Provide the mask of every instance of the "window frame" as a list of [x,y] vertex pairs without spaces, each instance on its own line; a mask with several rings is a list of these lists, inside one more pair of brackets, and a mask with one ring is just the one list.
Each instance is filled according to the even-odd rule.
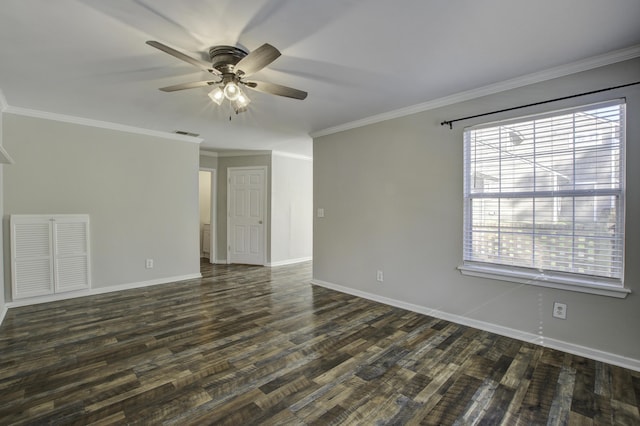
[[[573,106],[573,107],[520,116],[498,121],[479,124],[464,128],[463,193],[464,218],[463,233],[463,263],[457,267],[462,274],[472,276],[506,281],[621,298],[632,292],[624,286],[624,270],[625,264],[624,241],[625,230],[626,160],[626,101],[623,97],[607,101]],[[471,250],[473,226],[471,210],[473,199],[489,198],[485,195],[472,194],[471,185],[473,161],[470,157],[471,147],[470,133],[476,130],[505,126],[512,126],[521,123],[601,108],[620,104],[622,110],[620,140],[620,189],[608,190],[619,197],[620,211],[616,218],[616,225],[622,226],[621,257],[621,274],[620,279],[551,270],[541,270],[530,267],[515,266],[487,261],[478,261],[466,257]],[[498,199],[508,199],[526,192],[536,194],[542,194],[550,191],[517,191],[492,193]],[[574,188],[568,196],[576,197],[582,191]]]

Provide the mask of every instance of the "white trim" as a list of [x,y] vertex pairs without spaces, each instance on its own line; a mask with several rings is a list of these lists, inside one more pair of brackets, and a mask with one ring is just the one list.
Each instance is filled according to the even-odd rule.
[[215,263],[218,264],[228,264],[228,263],[227,259],[215,259]]
[[200,155],[207,157],[212,157],[216,158],[219,156],[217,152],[214,152],[200,149],[202,150],[199,151]]
[[215,263],[214,260],[217,254],[217,169],[213,168],[207,168],[201,167],[199,171],[211,172],[210,187],[210,224],[209,222],[210,230],[210,239],[209,262],[211,264]]
[[[5,303],[5,306],[3,306],[1,311],[0,312],[0,326],[1,326],[4,319],[8,311],[8,308]],[[3,288],[2,290],[4,290]]]
[[[257,156],[268,155],[285,157],[299,159],[309,161],[313,161],[313,157],[301,154],[292,153],[281,151],[258,150],[252,151],[247,150],[229,151],[215,152],[200,150],[201,154],[208,156],[217,157],[226,157]],[[203,154],[206,152],[208,154]]]
[[211,173],[210,216],[210,240],[209,263],[213,263],[212,259],[214,259],[217,255],[217,242],[218,238],[217,217],[217,169],[211,169]]
[[272,151],[272,155],[282,157],[304,160],[309,161],[313,161],[313,157],[300,154],[297,154],[280,151]]
[[258,150],[254,151],[226,151],[218,152],[218,157],[228,157],[249,156],[254,156],[271,155],[271,151],[265,150]]
[[564,290],[619,298],[624,298],[631,293],[630,289],[602,283],[590,282],[584,279],[581,283],[577,278],[564,280],[559,276],[555,276],[549,273],[542,272],[537,274],[504,269],[504,268],[468,264],[458,266],[457,269],[464,275],[492,279]]
[[6,308],[12,308],[64,300],[76,298],[96,295],[145,287],[182,281],[202,278],[201,273],[170,277],[138,282],[96,288],[52,295],[30,298],[6,303]]
[[119,131],[156,137],[173,140],[200,144],[204,139],[198,137],[194,137],[172,133],[140,128],[132,126],[92,119],[48,112],[12,106],[7,106],[4,112],[19,115],[56,121],[93,127]]
[[519,340],[589,358],[636,371],[640,371],[640,359],[635,359],[555,339],[549,338],[533,333],[510,328],[487,322],[481,321],[466,317],[397,300],[320,280],[312,279],[311,284],[392,306],[464,325]]
[[384,121],[430,110],[501,92],[561,77],[635,58],[640,56],[640,45],[635,45],[630,47],[614,51],[542,71],[529,74],[493,84],[455,94],[423,103],[395,110],[310,133],[312,139]]
[[269,267],[273,267],[282,266],[300,263],[309,261],[313,260],[311,256],[307,257],[304,257],[300,258],[290,259],[279,261],[267,263],[265,266]]

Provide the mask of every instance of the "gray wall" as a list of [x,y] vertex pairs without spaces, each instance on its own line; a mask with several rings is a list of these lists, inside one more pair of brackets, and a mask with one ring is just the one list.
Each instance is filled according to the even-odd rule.
[[312,253],[313,165],[312,160],[289,157],[275,152],[272,157],[272,193],[271,230],[271,263],[275,263],[311,257]]
[[[222,261],[226,261],[227,255],[227,168],[232,167],[267,166],[267,206],[266,219],[265,223],[270,223],[271,201],[271,154],[263,154],[259,155],[247,155],[228,157],[218,157],[217,180],[217,241],[216,260]],[[266,243],[267,251],[266,256],[267,262],[270,262],[271,256],[271,229],[267,225],[267,239]]]
[[217,169],[218,167],[218,158],[212,156],[200,154],[199,159],[199,167],[202,168],[213,169]]
[[[5,264],[8,265],[8,214],[46,214],[85,213],[90,214],[93,288],[97,288],[199,274],[198,197],[198,144],[144,135],[4,113],[4,144],[16,162],[4,170],[4,224]],[[9,268],[5,268],[6,294],[10,291]],[[145,258],[154,258],[154,269],[145,269]]]
[[214,168],[218,171],[217,190],[217,261],[226,261],[227,211],[227,168],[234,167],[267,166],[267,223],[267,264],[312,257],[312,174],[313,164],[311,159],[304,159],[285,155],[278,153],[268,154],[245,155],[213,157],[200,155],[200,168]]
[[[636,166],[640,157],[640,86],[617,90],[456,124],[453,130],[439,124],[442,120],[457,118],[637,81],[640,74],[640,58],[585,72],[339,133],[314,139],[314,208],[325,208],[325,218],[314,218],[314,279],[383,297],[462,317],[640,360],[640,220],[640,168]],[[463,126],[608,99],[627,97],[627,155],[626,252],[625,285],[633,291],[626,299],[620,299],[465,276],[455,269],[462,262],[463,188]],[[568,320],[551,318],[553,301],[568,303]],[[376,283],[377,269],[384,270],[384,284]]]

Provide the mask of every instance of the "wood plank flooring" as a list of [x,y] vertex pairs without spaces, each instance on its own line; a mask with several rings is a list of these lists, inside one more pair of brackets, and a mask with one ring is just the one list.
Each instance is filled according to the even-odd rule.
[[640,373],[552,350],[310,285],[311,263],[271,268],[229,265],[205,265],[200,279],[19,308],[10,309],[0,329],[0,424],[158,424],[181,425],[221,424],[238,425],[422,424],[433,425],[640,425]]

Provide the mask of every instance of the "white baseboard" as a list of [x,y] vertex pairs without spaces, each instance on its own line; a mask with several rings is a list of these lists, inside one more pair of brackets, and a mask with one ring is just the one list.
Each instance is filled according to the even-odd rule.
[[5,310],[12,308],[63,300],[114,292],[139,288],[193,279],[202,278],[201,273],[178,276],[157,279],[139,282],[129,283],[106,287],[92,288],[90,289],[44,296],[31,298],[8,302],[6,303]]
[[269,267],[282,266],[311,261],[313,257],[301,257],[303,258],[290,259],[279,261],[267,263],[265,266]]
[[6,314],[8,310],[8,308],[5,304],[0,312],[0,326],[1,326]]
[[323,287],[381,303],[460,324],[512,338],[565,352],[629,369],[640,372],[640,360],[622,356],[607,352],[539,335],[486,322],[417,305],[354,289],[340,285],[312,278],[311,284]]

